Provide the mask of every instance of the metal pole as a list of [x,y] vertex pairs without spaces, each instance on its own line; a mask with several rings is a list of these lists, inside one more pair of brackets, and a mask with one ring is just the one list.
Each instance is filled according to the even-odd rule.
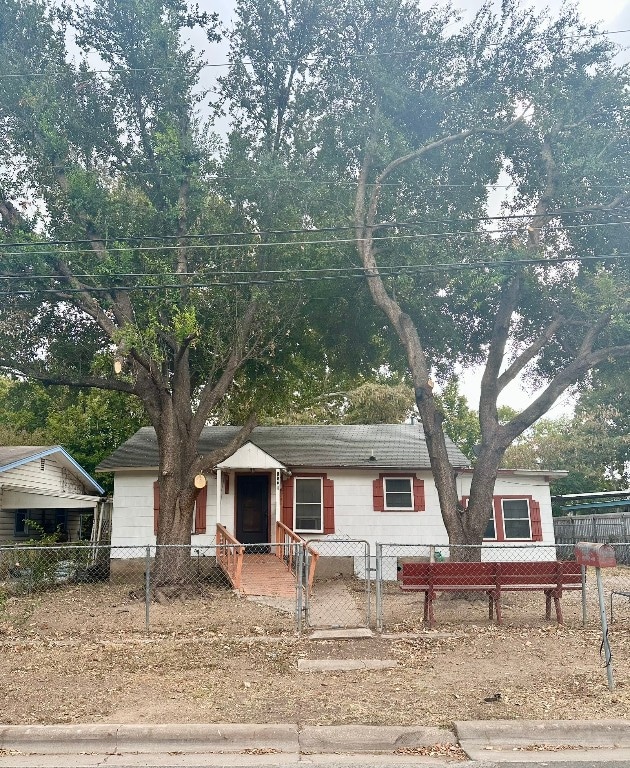
[[382,632],[383,628],[382,597],[382,544],[378,543],[376,545],[376,576],[375,593],[376,605],[375,609],[376,613],[376,626],[377,632]]
[[367,601],[366,614],[366,625],[369,629],[370,624],[371,614],[371,566],[370,547],[367,541],[364,545],[365,549],[364,564],[366,583],[366,597]]
[[150,591],[151,587],[150,580],[150,573],[151,563],[150,565],[151,549],[149,545],[146,547],[145,562],[145,628],[147,633],[149,633],[150,615]]
[[[296,625],[298,633],[301,634],[302,630],[303,608],[303,604],[304,590],[303,586],[304,578],[304,563],[303,559],[304,555],[304,550],[302,546],[298,544],[296,546],[297,550],[295,554],[297,583],[296,604]],[[308,580],[307,582],[307,593],[308,591]]]
[[610,691],[614,690],[614,683],[612,665],[612,656],[608,638],[608,627],[605,606],[603,586],[601,576],[601,568],[596,567],[596,573],[600,614],[602,630],[602,646],[604,650],[604,656],[608,682],[608,686]]
[[581,566],[582,590],[581,594],[582,596],[582,625],[586,627],[587,619],[587,609],[586,600],[587,596],[586,577],[586,566]]

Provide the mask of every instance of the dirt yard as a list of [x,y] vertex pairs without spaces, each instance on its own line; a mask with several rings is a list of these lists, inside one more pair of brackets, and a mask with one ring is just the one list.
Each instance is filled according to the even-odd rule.
[[[0,703],[3,723],[140,722],[299,722],[303,724],[387,723],[449,726],[456,719],[531,718],[625,718],[630,716],[630,605],[620,604],[610,635],[617,688],[610,694],[599,649],[601,636],[593,617],[585,630],[577,620],[579,600],[575,594],[564,599],[567,625],[563,628],[541,618],[545,602],[540,594],[528,601],[529,613],[517,602],[509,602],[503,628],[489,622],[484,604],[439,600],[436,606],[437,629],[429,633],[421,629],[421,607],[417,596],[403,604],[395,590],[384,599],[391,626],[409,633],[400,637],[345,641],[317,641],[295,636],[292,614],[236,597],[227,590],[214,590],[197,599],[151,607],[151,634],[144,632],[144,603],[130,596],[128,586],[75,585],[33,598],[9,598],[0,609]],[[386,671],[297,672],[298,659],[348,659],[394,659],[399,666]]]

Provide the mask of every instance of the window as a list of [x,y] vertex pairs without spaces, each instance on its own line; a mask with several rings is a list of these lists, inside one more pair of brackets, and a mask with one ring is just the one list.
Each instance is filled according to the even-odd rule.
[[[538,542],[544,539],[542,526],[540,502],[529,496],[506,496],[493,496],[493,515],[488,522],[484,535],[484,540],[503,541],[517,541],[522,540]],[[464,496],[461,501],[463,507],[467,508],[470,497]]]
[[406,509],[413,510],[413,489],[411,477],[401,478],[385,477],[384,481],[385,509]]
[[322,478],[303,478],[295,477],[295,521],[294,530],[320,533],[323,532],[323,509]]
[[505,539],[532,539],[530,521],[529,504],[527,499],[502,499],[502,506],[505,535]]
[[27,522],[29,518],[29,510],[16,510],[15,515],[15,529],[14,527],[15,536],[25,536],[29,535],[29,532]]
[[486,539],[494,540],[497,538],[496,533],[496,526],[495,521],[494,510],[493,510],[487,525],[483,538]]

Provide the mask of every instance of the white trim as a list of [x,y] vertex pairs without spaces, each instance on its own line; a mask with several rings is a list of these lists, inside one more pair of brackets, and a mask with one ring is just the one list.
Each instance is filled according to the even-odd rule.
[[[383,479],[383,499],[384,511],[390,511],[415,512],[414,484],[414,477],[410,475],[411,476],[390,476],[392,477],[384,476]],[[387,482],[390,480],[408,480],[410,485],[410,506],[405,506],[403,507],[399,506],[391,507],[387,505]],[[397,492],[402,494],[402,491]],[[393,490],[392,493],[396,493]]]
[[[531,518],[531,512],[530,499],[526,497],[519,497],[515,498],[501,498],[501,510],[503,521],[503,525],[504,541],[529,541],[533,540],[533,536]],[[506,525],[506,521],[504,505],[505,501],[509,502],[524,501],[527,506],[527,517],[513,518],[507,518],[511,520],[519,521],[527,519],[529,527],[529,535],[526,537],[521,536],[513,537],[507,535]]]
[[[324,534],[324,509],[323,486],[323,476],[319,476],[315,477],[311,476],[294,476],[293,501],[293,531],[298,533]],[[318,480],[320,484],[320,514],[321,526],[318,530],[312,529],[307,529],[297,528],[296,521],[297,516],[296,512],[297,504],[297,480]]]
[[0,483],[0,489],[10,491],[18,492],[38,496],[73,499],[74,500],[85,501],[96,504],[101,500],[102,496],[92,496],[81,494],[75,494],[61,491],[45,490],[32,487],[34,486],[14,484],[16,483],[6,484]]
[[[216,473],[216,523],[217,525],[221,523],[221,513],[222,491],[222,470],[219,468],[217,468]],[[207,525],[206,528],[207,531]]]

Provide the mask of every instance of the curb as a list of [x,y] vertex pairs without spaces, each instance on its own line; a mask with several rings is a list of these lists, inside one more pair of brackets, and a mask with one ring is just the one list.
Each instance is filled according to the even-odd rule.
[[479,747],[511,748],[528,746],[536,744],[567,745],[585,748],[630,748],[630,721],[622,720],[552,720],[544,721],[522,720],[489,720],[487,721],[465,721],[455,722],[455,730],[461,745],[466,749],[465,743]]
[[455,744],[456,740],[452,731],[435,727],[411,726],[378,726],[349,725],[345,726],[307,726],[301,729],[299,739],[301,753],[326,754],[343,752],[357,754],[391,753],[400,748],[412,748],[427,747],[440,743]]
[[297,725],[283,724],[213,724],[123,725],[96,724],[75,726],[0,726],[0,749],[7,751],[13,750],[35,754],[72,754],[87,752],[103,754],[181,752],[213,753],[220,752],[238,752],[248,749],[255,749],[295,753],[299,752],[298,730]]
[[285,754],[327,754],[343,752],[361,754],[391,753],[398,748],[428,747],[438,743],[456,743],[452,731],[438,728],[417,726],[308,726],[299,730],[297,724],[204,724],[132,725],[95,724],[91,725],[23,726],[0,726],[0,750],[44,755],[88,753],[109,754],[148,753],[236,753],[248,750]]

